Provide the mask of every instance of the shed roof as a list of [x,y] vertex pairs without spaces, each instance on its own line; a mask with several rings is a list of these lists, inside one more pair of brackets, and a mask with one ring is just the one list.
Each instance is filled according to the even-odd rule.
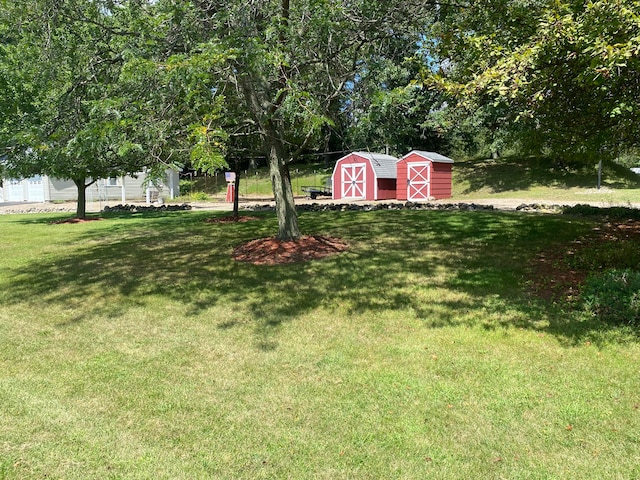
[[442,155],[435,152],[430,152],[415,150],[413,150],[406,155],[401,158],[403,159],[407,157],[412,154],[416,154],[426,159],[430,160],[434,162],[443,163],[454,163],[454,160]]
[[353,152],[353,154],[369,160],[376,174],[377,178],[386,178],[393,179],[397,178],[397,173],[396,164],[398,160],[397,158],[387,154],[364,152]]

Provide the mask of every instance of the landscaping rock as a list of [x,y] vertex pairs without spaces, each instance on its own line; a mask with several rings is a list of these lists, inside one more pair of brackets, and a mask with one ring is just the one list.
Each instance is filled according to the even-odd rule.
[[[455,204],[425,203],[412,202],[400,203],[393,202],[389,203],[379,202],[381,203],[365,203],[361,204],[355,203],[309,203],[296,205],[297,211],[302,212],[325,211],[364,211],[387,210],[455,210],[488,211],[496,210],[493,205],[489,205],[461,203]],[[254,204],[241,206],[242,210],[259,211],[275,211],[275,206],[266,204]]]
[[73,207],[59,206],[54,205],[50,206],[31,206],[17,207],[15,206],[9,209],[0,209],[0,214],[21,214],[44,213],[61,213],[74,212],[77,210]]
[[158,206],[154,205],[142,205],[126,204],[124,205],[120,204],[112,207],[108,206],[103,207],[103,212],[129,212],[133,213],[146,212],[171,211],[178,211],[189,210],[192,208],[190,204],[170,205],[163,204]]

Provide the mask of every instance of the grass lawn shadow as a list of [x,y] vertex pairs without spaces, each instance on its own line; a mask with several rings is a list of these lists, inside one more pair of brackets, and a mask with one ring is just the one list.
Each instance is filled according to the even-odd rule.
[[[455,176],[464,179],[468,185],[461,193],[466,195],[481,191],[486,191],[491,193],[520,192],[528,190],[534,187],[544,187],[568,189],[573,188],[595,188],[597,181],[597,171],[594,165],[589,164],[567,163],[556,162],[552,159],[541,157],[524,158],[518,157],[506,157],[495,160],[456,162],[455,167]],[[603,182],[607,187],[619,189],[640,188],[640,178],[635,174],[617,164],[611,163],[605,163],[603,171]]]
[[[485,328],[511,327],[544,329],[569,341],[580,341],[591,332],[595,325],[563,323],[563,309],[547,306],[524,295],[522,287],[526,263],[536,250],[554,241],[573,239],[590,226],[588,222],[569,221],[564,217],[491,212],[379,211],[375,212],[315,212],[300,215],[303,232],[343,238],[352,246],[348,252],[318,261],[278,266],[257,266],[231,261],[230,254],[236,244],[275,233],[276,223],[273,213],[257,214],[265,221],[220,225],[204,223],[210,212],[179,212],[136,215],[109,214],[104,221],[81,225],[45,225],[58,248],[52,248],[47,255],[32,258],[8,271],[2,282],[1,300],[7,304],[57,305],[74,312],[61,327],[89,321],[97,315],[117,317],[126,314],[128,309],[168,301],[181,305],[187,318],[220,309],[228,314],[212,319],[224,330],[249,322],[254,326],[257,345],[264,350],[275,349],[280,325],[318,311],[347,315],[373,315],[394,311],[417,319],[430,329],[487,322]],[[20,219],[28,227],[34,223]]]

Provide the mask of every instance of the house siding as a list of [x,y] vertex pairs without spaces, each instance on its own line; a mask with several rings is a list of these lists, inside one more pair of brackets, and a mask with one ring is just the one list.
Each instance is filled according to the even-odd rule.
[[437,199],[441,199],[450,198],[452,195],[452,165],[443,163],[431,162],[432,169],[431,176],[431,196]]
[[[36,192],[32,190],[34,185],[29,186],[29,179],[13,180],[3,179],[3,187],[0,196],[0,201],[73,201],[77,200],[78,194],[74,181],[57,179],[44,176],[42,178],[41,191]],[[124,186],[125,201],[132,200],[142,200],[146,198],[146,187],[144,186],[145,174],[141,173],[135,176],[118,177],[117,185],[108,185],[107,180],[99,180],[88,187],[86,191],[86,197],[89,202],[102,200],[117,201],[123,201],[123,184]],[[179,174],[174,171],[168,171],[163,183],[160,187],[150,186],[154,200],[160,197],[174,198],[179,195]]]
[[407,174],[408,169],[406,161],[399,161],[397,164],[397,174],[396,197],[397,200],[408,200],[407,185]]

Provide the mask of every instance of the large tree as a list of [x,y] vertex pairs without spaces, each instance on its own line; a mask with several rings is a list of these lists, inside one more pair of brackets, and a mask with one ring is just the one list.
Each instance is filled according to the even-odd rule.
[[225,96],[230,114],[227,129],[231,135],[230,149],[239,142],[246,147],[248,138],[252,137],[269,163],[278,220],[278,239],[297,239],[300,235],[288,168],[289,163],[307,149],[320,146],[327,131],[334,123],[359,77],[371,63],[393,51],[400,40],[403,44],[412,43],[417,48],[431,6],[416,0],[393,2],[370,0],[345,1],[341,0],[266,0],[261,2],[201,0],[193,3],[198,8],[202,39],[221,47],[230,54],[229,68],[220,74],[219,92]]
[[2,102],[0,137],[5,170],[12,176],[42,174],[73,181],[78,190],[78,217],[85,217],[85,190],[97,179],[136,173],[146,169],[151,178],[160,177],[167,168],[179,168],[191,156],[205,166],[224,164],[222,136],[217,126],[221,104],[211,89],[209,70],[211,63],[219,60],[221,56],[209,55],[194,59],[178,53],[185,47],[174,33],[174,17],[179,16],[179,11],[162,9],[153,2],[114,2],[106,0],[34,0],[27,3],[8,1],[0,5],[0,83],[10,86]]
[[482,0],[463,7],[449,6],[441,11],[440,21],[433,30],[434,46],[444,66],[441,84],[470,112],[489,107],[494,114],[489,120],[528,150],[584,159],[615,157],[621,150],[638,145],[640,106],[637,100],[640,96],[640,2],[633,0],[556,1],[538,0]]
[[[19,65],[24,46],[29,47],[46,75],[35,81],[23,109],[19,94],[11,103],[22,107],[11,113],[15,127],[3,142],[9,163],[27,174],[30,167],[75,181],[81,189],[89,179],[137,170],[141,166],[171,164],[185,148],[174,140],[190,136],[197,143],[191,155],[207,162],[221,164],[222,141],[227,137],[218,129],[221,121],[228,135],[229,156],[239,155],[245,148],[258,148],[269,162],[278,219],[278,238],[294,239],[300,236],[288,167],[303,151],[320,146],[337,119],[351,107],[354,94],[365,81],[376,82],[371,74],[380,63],[401,61],[421,45],[426,24],[434,6],[417,0],[390,2],[378,0],[285,0],[247,1],[194,0],[190,1],[30,0],[31,13],[22,15],[5,14],[5,31],[17,17],[27,34],[18,34],[11,58],[16,59],[7,71]],[[3,5],[16,6],[15,0],[7,0]],[[35,112],[34,116],[21,116],[27,110]]]
[[123,134],[129,127],[117,113],[118,100],[112,98],[111,86],[116,82],[123,59],[113,47],[112,38],[120,34],[114,23],[115,15],[104,15],[104,6],[97,2],[50,2],[42,0],[19,5],[13,2],[2,3],[2,31],[11,33],[3,38],[2,70],[5,83],[16,85],[24,81],[29,87],[25,95],[7,95],[2,115],[5,168],[14,175],[48,174],[59,178],[72,180],[78,188],[78,217],[85,216],[85,190],[94,180],[141,170],[140,158],[133,143],[125,141]]

